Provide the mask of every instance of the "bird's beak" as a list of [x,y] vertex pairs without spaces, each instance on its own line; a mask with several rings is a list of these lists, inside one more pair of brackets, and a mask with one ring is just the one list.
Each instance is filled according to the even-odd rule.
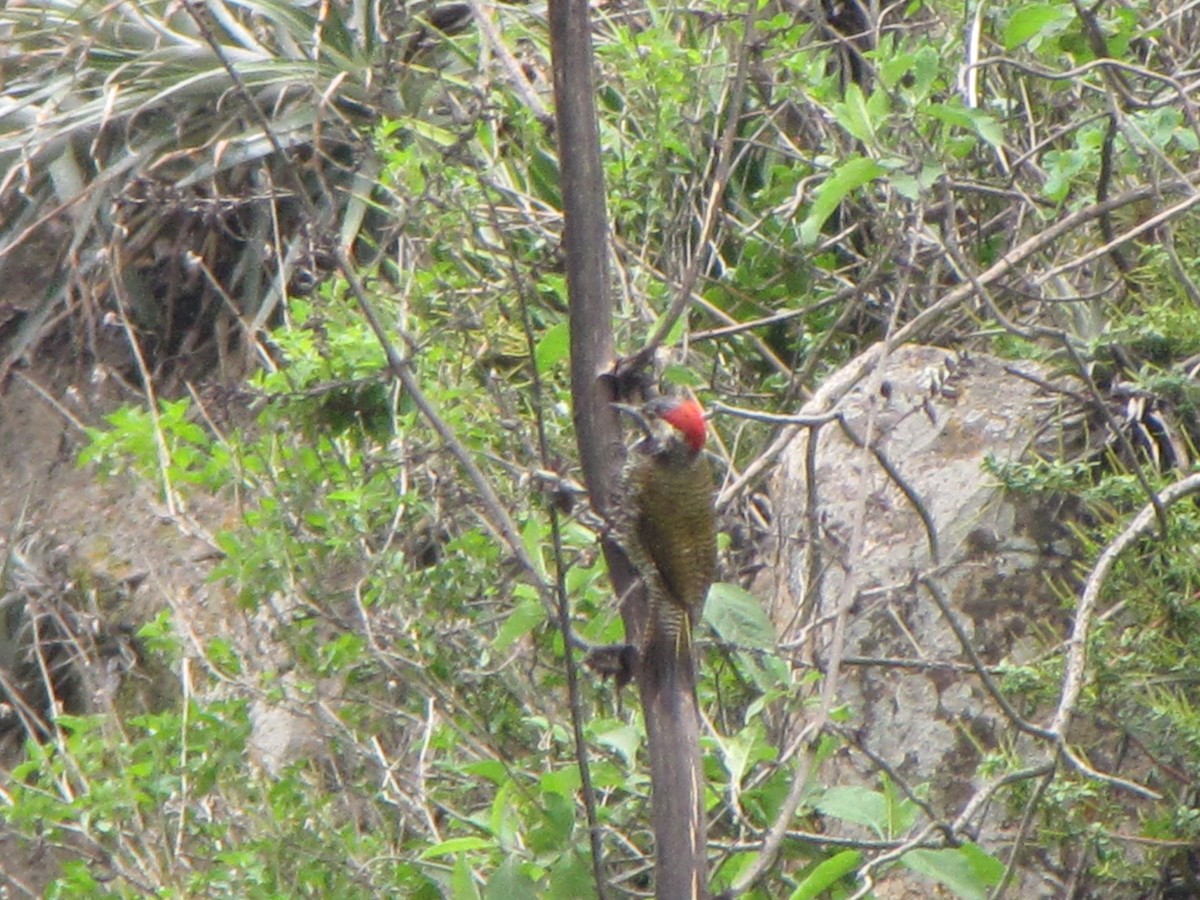
[[632,417],[647,436],[652,436],[652,431],[650,425],[645,416],[640,408],[631,405],[614,402],[609,404],[615,409]]

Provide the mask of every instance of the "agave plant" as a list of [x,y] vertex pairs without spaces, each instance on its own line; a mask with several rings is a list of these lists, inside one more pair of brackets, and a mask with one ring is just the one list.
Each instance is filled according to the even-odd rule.
[[367,135],[379,118],[419,115],[422,99],[443,74],[418,64],[436,34],[409,13],[381,0],[186,0],[28,0],[0,11],[0,275],[36,275],[18,309],[8,308],[15,340],[0,344],[0,380],[69,311],[68,321],[91,323],[80,344],[91,347],[95,323],[107,319],[140,336],[148,368],[161,371],[184,357],[210,367],[216,357],[272,321],[287,290],[304,290],[325,266],[322,250],[336,240],[349,249],[361,235],[376,175]]

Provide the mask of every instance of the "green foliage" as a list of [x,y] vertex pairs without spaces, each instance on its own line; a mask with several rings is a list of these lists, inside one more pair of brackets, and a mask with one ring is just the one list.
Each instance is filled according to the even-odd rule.
[[50,846],[71,846],[70,833],[83,830],[95,853],[110,859],[115,881],[81,862],[68,862],[48,897],[141,896],[148,879],[157,879],[164,896],[229,895],[265,897],[345,895],[359,898],[373,895],[360,873],[396,838],[381,821],[371,830],[358,830],[331,794],[313,792],[318,770],[301,765],[269,783],[247,776],[244,755],[250,724],[246,702],[209,700],[181,710],[127,717],[118,725],[102,716],[58,718],[66,737],[59,746],[29,744],[26,761],[14,769],[6,818],[12,828],[37,830]]
[[[870,829],[876,837],[884,840],[898,838],[910,831],[919,816],[919,806],[910,798],[902,796],[894,784],[884,777],[879,791],[849,786],[827,788],[815,804],[816,809],[826,815]],[[963,900],[983,900],[1003,876],[1004,865],[975,844],[965,843],[960,846],[941,849],[911,848],[900,857],[899,864],[944,885]],[[859,851],[842,851],[814,867],[792,894],[792,898],[818,896],[820,891],[830,889],[841,879],[856,870],[862,855]]]
[[[118,876],[67,858],[47,896],[224,896],[587,897],[595,891],[553,586],[561,573],[577,634],[593,644],[621,641],[621,625],[586,511],[555,475],[575,477],[566,365],[569,350],[556,143],[527,97],[547,103],[545,25],[531,8],[496,7],[502,48],[474,32],[438,37],[413,19],[391,24],[350,3],[305,4],[209,2],[214,39],[282,141],[282,157],[239,103],[240,89],[179,4],[22,3],[2,16],[29,69],[3,81],[16,118],[0,134],[0,158],[13,174],[4,238],[24,233],[50,208],[71,207],[72,251],[100,259],[122,234],[142,253],[168,242],[180,260],[212,239],[224,248],[200,310],[236,305],[237,325],[267,363],[247,384],[255,410],[227,428],[188,397],[119,410],[90,435],[79,462],[150,479],[175,510],[216,495],[230,512],[215,535],[214,604],[236,626],[180,646],[166,614],[140,631],[150,650],[199,667],[186,708],[119,719],[61,717],[62,742],[30,747],[5,800],[7,823],[70,854],[69,833],[84,836]],[[597,16],[601,135],[621,305],[618,351],[632,350],[662,319],[686,268],[698,259],[697,301],[666,342],[690,350],[663,377],[709,396],[747,396],[764,409],[794,413],[797,396],[893,325],[904,325],[1068,211],[1093,201],[1103,171],[1109,193],[1190,170],[1197,140],[1191,119],[1159,96],[1123,106],[1115,135],[1107,125],[1113,94],[1099,58],[1121,59],[1126,87],[1155,64],[1162,16],[1148,2],[1095,11],[1089,24],[1069,2],[982,8],[983,47],[1008,55],[966,71],[961,9],[913,3],[860,54],[869,76],[854,78],[843,44],[805,15],[760,11],[748,36],[744,7],[718,0],[687,9],[652,1],[631,14]],[[762,601],[735,583],[714,586],[701,630],[706,796],[723,888],[756,858],[743,849],[773,825],[797,777],[786,726],[806,715],[816,681],[783,656]],[[1169,532],[1121,564],[1108,591],[1125,605],[1090,638],[1091,681],[1081,712],[1105,724],[1113,713],[1161,758],[1186,771],[1200,756],[1200,713],[1187,676],[1197,666],[1195,515],[1173,510]],[[1083,336],[1100,371],[1116,369],[1104,346],[1117,341],[1145,365],[1138,384],[1195,419],[1195,380],[1168,366],[1199,351],[1200,322],[1180,279],[1200,258],[1195,222],[1178,223],[1172,248],[1127,240],[1129,293],[1106,309],[1107,327]],[[633,891],[647,889],[645,725],[609,684],[583,678],[584,730],[611,875]],[[1078,536],[1093,557],[1145,488],[1108,453],[1067,461],[989,460],[989,471],[1010,491],[1078,496],[1089,516]],[[924,789],[824,784],[820,762],[852,748],[824,734],[798,816],[898,845],[926,823]],[[1118,805],[1106,787],[1060,772],[1040,808],[1033,843],[1078,842],[1112,884],[1148,879],[1100,826]],[[848,897],[877,852],[792,841],[758,896]],[[321,256],[307,244],[347,248],[422,397],[393,383],[385,354],[341,278],[324,278],[313,291],[283,290],[283,258]],[[272,771],[246,766],[244,748],[257,702],[298,710],[322,727],[317,756]],[[987,897],[1003,870],[986,848],[954,842],[908,849],[894,863],[963,897]],[[1025,325],[1031,284],[1087,298],[1097,284],[1037,277],[1086,247],[1070,234],[988,300]],[[1054,653],[1000,669],[1001,689],[1032,709],[1055,700],[1062,658]],[[132,331],[176,351],[159,326],[173,318],[141,263],[125,265]],[[739,472],[772,437],[763,424],[715,423]],[[1190,840],[1199,826],[1181,798],[1146,815],[1147,837]],[[181,189],[166,217],[125,187],[125,171],[152,172]],[[991,345],[1017,358],[1051,358],[1059,346],[1018,327]],[[727,123],[735,138],[713,231],[701,237]],[[988,754],[977,775],[1011,775],[1025,763],[1014,740]],[[930,333],[930,340],[969,341],[983,314],[970,309]],[[465,453],[494,488],[514,539],[460,468]],[[232,206],[237,214],[173,244],[180,227]],[[997,797],[1019,810],[1033,792],[1023,780]],[[764,326],[693,340],[700,330],[755,320]],[[753,39],[744,91],[733,101],[744,40]],[[317,220],[284,194],[311,189]],[[262,185],[282,192],[279,204],[259,202]],[[1102,227],[1129,228],[1124,209]]]
[[1064,30],[1074,17],[1068,4],[1033,4],[1014,11],[1004,31],[1004,43],[1007,49],[1014,49],[1029,41],[1033,50],[1047,37],[1052,36]]
[[[823,182],[815,197],[810,213],[801,225],[800,236],[803,243],[809,245],[815,243],[824,224],[850,193],[883,174],[884,168],[870,159],[859,158],[848,160],[838,165],[831,176]],[[847,129],[853,135],[856,130],[854,123],[858,118],[853,118]]]
[[1002,484],[1005,490],[1029,494],[1048,492],[1069,492],[1079,490],[1090,482],[1091,467],[1088,463],[1038,459],[1028,462],[1013,460],[1001,460],[990,457],[985,460],[985,469]]
[[1200,312],[1193,305],[1169,301],[1151,304],[1139,310],[1115,317],[1112,324],[1114,337],[1154,367],[1167,365],[1173,360],[1190,357],[1200,352]]
[[992,888],[999,884],[1004,873],[1004,866],[1000,861],[984,852],[975,844],[967,843],[957,848],[935,849],[915,849],[908,852],[900,859],[903,865],[948,887],[955,895],[963,900],[985,900],[990,894]]
[[105,473],[114,474],[128,468],[138,475],[162,486],[165,493],[176,483],[189,485],[214,492],[225,485],[231,477],[231,458],[227,448],[217,444],[206,430],[191,418],[191,402],[187,399],[173,401],[161,400],[157,413],[135,407],[124,407],[106,417],[109,428],[89,430],[90,443],[79,456],[79,465],[95,464]]
[[[1200,662],[1195,596],[1200,586],[1200,569],[1195,549],[1200,538],[1200,518],[1194,505],[1185,501],[1169,510],[1166,530],[1139,543],[1119,557],[1105,585],[1101,602],[1102,621],[1094,625],[1088,638],[1089,682],[1077,714],[1102,731],[1114,730],[1124,739],[1133,739],[1159,764],[1178,771],[1190,770],[1200,758],[1200,744],[1197,740],[1197,700],[1188,675]],[[1088,465],[1045,462],[1018,464],[991,461],[992,472],[1010,489],[1025,493],[1076,497],[1082,504],[1074,534],[1084,560],[1093,560],[1128,521],[1127,512],[1142,508],[1147,502],[1145,483],[1111,457]],[[1107,884],[1151,885],[1161,879],[1162,859],[1131,857],[1125,846],[1100,824],[1120,817],[1121,793],[1078,775],[1056,777],[1046,791],[1039,829],[1042,835],[1085,842],[1095,856],[1094,876]],[[1058,655],[1047,655],[1032,663],[1002,666],[1000,685],[1005,694],[1033,710],[1056,704],[1063,676]],[[1172,791],[1143,824],[1145,835],[1169,833],[1186,842],[1191,830],[1193,800]],[[980,771],[1010,772],[1021,763],[1016,756],[997,754]],[[1175,385],[1181,409],[1188,410],[1187,390],[1169,377],[1163,384],[1164,397]],[[1028,791],[1019,789],[1012,798],[1015,805],[1029,802]],[[1064,586],[1065,603],[1073,606],[1077,590]],[[1153,490],[1163,481],[1161,473],[1150,473]]]
[[915,821],[918,809],[913,801],[900,795],[890,780],[884,780],[882,791],[873,791],[864,787],[846,786],[835,786],[827,789],[815,806],[821,813],[872,829],[877,837],[884,839],[894,838],[906,832]]
[[812,900],[823,895],[827,891],[831,890],[842,879],[857,869],[862,860],[862,852],[855,850],[845,850],[830,857],[814,867],[789,896],[789,900]]

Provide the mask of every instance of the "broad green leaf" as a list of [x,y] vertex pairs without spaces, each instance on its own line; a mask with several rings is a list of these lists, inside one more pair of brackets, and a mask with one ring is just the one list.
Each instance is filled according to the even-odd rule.
[[1016,9],[1006,26],[1003,41],[1006,49],[1011,50],[1035,38],[1041,39],[1059,33],[1075,16],[1069,4],[1056,4],[1042,3],[1021,6]]
[[861,852],[853,850],[845,850],[819,864],[798,886],[789,897],[789,900],[813,900],[859,866],[862,856]]
[[488,830],[493,834],[502,848],[515,846],[521,825],[519,812],[514,799],[518,794],[517,785],[510,780],[504,783],[497,792],[491,807],[488,822]]
[[543,896],[551,898],[571,898],[571,900],[587,900],[596,896],[590,864],[583,856],[573,851],[568,851],[550,868],[547,890]]
[[876,89],[866,101],[866,109],[873,129],[874,123],[884,121],[891,110],[891,103],[890,94],[886,91]]
[[105,892],[88,870],[88,864],[80,860],[67,860],[62,865],[62,875],[57,881],[58,888],[69,887],[73,896],[101,895]]
[[913,70],[914,80],[910,90],[918,101],[922,101],[927,98],[934,83],[941,71],[941,58],[937,50],[931,47],[924,46],[916,54]]
[[557,793],[544,792],[541,796],[543,806],[539,824],[528,833],[527,842],[528,848],[538,854],[564,851],[570,847],[575,823],[574,798]]
[[704,619],[724,642],[743,649],[772,650],[776,643],[776,635],[774,627],[759,601],[754,595],[735,585],[724,583],[715,583],[711,588],[704,610]]
[[894,837],[907,831],[915,821],[918,811],[916,804],[900,791],[889,777],[883,775],[882,780],[883,792],[887,808],[886,833],[890,837]]
[[999,860],[989,854],[976,844],[972,843],[964,843],[958,848],[958,852],[970,863],[972,870],[979,874],[991,887],[999,884],[1004,875],[1005,865]]
[[808,214],[801,225],[800,234],[802,242],[807,245],[815,244],[825,222],[848,194],[885,173],[885,169],[873,160],[861,157],[856,157],[840,164],[817,190]]
[[721,741],[722,758],[732,784],[739,784],[755,762],[774,759],[777,755],[777,751],[766,738],[761,720],[752,723],[735,735]]
[[669,384],[697,388],[707,385],[707,379],[700,375],[691,368],[681,364],[673,364],[665,367],[662,374],[663,381]]
[[889,90],[893,89],[913,68],[915,61],[915,54],[910,53],[894,56],[884,61],[879,65],[878,72],[880,83]]
[[913,201],[917,200],[920,196],[920,186],[916,177],[912,175],[902,172],[897,172],[891,175],[889,179],[898,194],[906,199]]
[[833,104],[832,109],[836,121],[855,138],[865,143],[874,143],[875,133],[873,119],[861,87],[855,83],[846,88],[844,101]]
[[447,839],[428,848],[421,853],[419,858],[424,859],[436,858],[462,852],[480,849],[491,846],[493,842],[491,840],[476,836],[468,836]]
[[622,758],[626,765],[632,765],[640,743],[640,736],[636,729],[628,725],[623,724],[595,733],[594,740],[599,744],[613,750]]
[[541,519],[536,516],[530,516],[522,530],[522,538],[527,552],[535,568],[537,574],[545,580],[547,576],[543,551],[545,532]]
[[547,793],[569,798],[581,787],[581,782],[578,767],[570,766],[544,773],[539,781],[542,790]]
[[543,793],[545,821],[550,829],[557,837],[557,845],[566,846],[569,841],[575,825],[575,805],[573,797],[555,793]]
[[973,128],[974,124],[966,107],[962,105],[961,100],[956,98],[946,103],[930,103],[923,108],[925,112],[944,123],[965,128]]
[[536,884],[522,871],[520,858],[510,855],[492,874],[484,890],[485,900],[509,900],[513,898],[532,897],[536,896]]
[[64,713],[60,713],[55,718],[56,724],[64,730],[73,736],[85,734],[89,732],[96,731],[101,721],[100,716],[78,716]]
[[486,759],[478,762],[467,764],[461,767],[464,773],[478,776],[486,779],[497,785],[504,784],[508,777],[503,763],[498,760]]
[[859,786],[835,786],[828,789],[814,806],[824,814],[855,824],[870,828],[881,838],[888,839],[887,824],[889,816],[887,800],[882,793]]
[[961,900],[985,900],[991,888],[998,884],[1003,875],[1004,865],[975,846],[968,844],[959,848],[937,849],[917,849],[909,851],[901,859],[902,864],[913,871],[947,885]]
[[455,863],[452,878],[452,894],[453,900],[480,900],[481,896],[475,881],[471,867],[468,863],[465,856],[460,856]]
[[567,322],[563,321],[549,328],[537,343],[535,349],[535,365],[539,374],[545,374],[558,363],[567,358],[569,351],[569,330]]
[[[663,341],[664,345],[669,347],[678,344],[684,333],[688,323],[688,316],[685,314],[678,317],[667,334]],[[656,332],[660,324],[666,316],[665,311],[663,315],[658,317],[651,332]]]
[[452,131],[427,121],[413,117],[401,117],[402,123],[416,134],[443,148],[451,147],[459,140],[458,136]]
[[559,189],[559,171],[557,158],[544,149],[540,149],[530,158],[529,171],[531,184],[537,196],[555,208],[559,208],[561,204],[561,195]]
[[1048,176],[1043,186],[1043,195],[1057,203],[1066,199],[1076,178],[1085,168],[1090,160],[1088,154],[1075,150],[1049,151],[1043,155],[1042,162]]
[[[742,852],[729,854],[715,871],[711,885],[713,892],[721,896],[720,891],[738,880],[739,876],[752,865],[758,857],[758,852]],[[748,896],[756,896],[752,894]]]
[[970,122],[971,126],[980,137],[990,145],[994,147],[999,147],[1003,145],[1003,129],[990,114],[977,109],[966,109],[965,112]]
[[539,600],[524,600],[511,611],[493,640],[493,648],[499,653],[504,653],[514,643],[527,635],[535,628],[542,624],[546,618],[546,611]]

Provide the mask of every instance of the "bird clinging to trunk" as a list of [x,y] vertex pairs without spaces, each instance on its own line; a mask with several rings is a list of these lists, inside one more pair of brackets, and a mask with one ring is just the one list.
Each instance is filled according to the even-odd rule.
[[708,435],[703,410],[694,399],[659,397],[639,408],[617,404],[620,410],[635,417],[646,436],[633,447],[623,475],[623,537],[626,550],[647,589],[649,614],[639,649],[640,665],[671,668],[682,658],[691,658],[691,632],[700,617],[716,568],[715,494],[712,470],[703,450]]

